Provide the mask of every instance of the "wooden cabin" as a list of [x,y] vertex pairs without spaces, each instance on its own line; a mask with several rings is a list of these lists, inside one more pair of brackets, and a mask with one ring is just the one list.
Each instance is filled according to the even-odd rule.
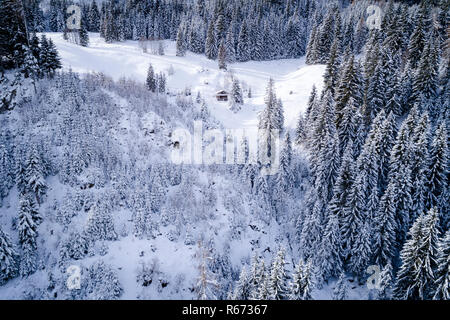
[[228,101],[228,99],[229,93],[224,90],[221,90],[216,93],[216,99],[219,101]]

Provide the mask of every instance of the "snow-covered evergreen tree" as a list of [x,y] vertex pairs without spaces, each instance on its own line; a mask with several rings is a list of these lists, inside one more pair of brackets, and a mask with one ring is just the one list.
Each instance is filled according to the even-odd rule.
[[440,241],[438,245],[437,264],[437,269],[435,273],[435,286],[433,299],[444,300],[450,300],[450,230],[448,230]]
[[439,219],[438,211],[433,208],[428,213],[420,215],[414,223],[409,232],[409,238],[404,245],[400,255],[402,263],[397,275],[397,280],[394,289],[394,297],[398,299],[416,299],[424,300],[433,298],[434,291],[435,275],[437,266],[439,231],[438,225]]
[[312,271],[311,269],[311,265],[309,261],[306,263],[302,260],[300,260],[295,269],[293,274],[293,278],[291,283],[289,299],[294,300],[312,300],[311,292],[314,287]]
[[18,255],[13,245],[9,236],[3,231],[0,226],[0,285],[4,284],[8,280],[17,276],[18,272]]

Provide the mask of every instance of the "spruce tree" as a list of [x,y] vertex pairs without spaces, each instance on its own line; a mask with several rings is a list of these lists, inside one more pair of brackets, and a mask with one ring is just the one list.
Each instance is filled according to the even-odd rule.
[[79,31],[78,29],[79,37],[79,44],[84,47],[87,47],[89,44],[89,36],[85,25],[82,21],[81,24]]
[[153,67],[151,63],[148,68],[146,82],[146,86],[148,90],[152,92],[156,92],[157,88],[155,73]]
[[235,41],[234,36],[233,25],[231,25],[228,30],[226,36],[225,45],[226,55],[226,61],[231,63],[235,61],[236,60]]
[[271,300],[283,300],[288,299],[288,276],[287,272],[285,268],[285,254],[284,249],[281,248],[278,252],[271,266],[269,278],[269,290],[270,296],[269,296]]
[[448,144],[447,146],[448,137],[445,125],[443,121],[436,130],[433,140],[431,144],[429,160],[427,168],[427,176],[425,184],[426,194],[426,209],[435,207],[437,211],[444,209],[446,205],[448,193]]
[[218,52],[218,45],[219,47],[218,41],[220,41],[220,39],[216,39],[215,35],[214,24],[211,22],[208,28],[206,40],[205,45],[205,53],[207,58],[212,60],[216,59]]
[[237,50],[237,60],[241,62],[249,61],[251,59],[250,55],[249,40],[249,35],[247,25],[248,24],[244,21],[241,26],[241,27],[238,39]]
[[291,283],[289,299],[294,300],[312,300],[311,294],[314,284],[313,285],[311,265],[310,262],[305,263],[303,260],[300,260],[295,269],[293,274],[293,278]]
[[234,300],[249,300],[251,297],[251,283],[246,270],[245,266],[244,266],[241,271],[240,277],[234,292],[233,297]]
[[225,45],[224,40],[222,40],[219,47],[218,55],[218,59],[219,69],[223,70],[227,70],[227,63],[226,65],[227,58],[226,53],[226,49]]
[[427,300],[433,298],[435,281],[435,275],[437,267],[438,247],[439,232],[438,223],[439,218],[437,210],[433,208],[425,214],[420,215],[414,223],[409,232],[409,238],[404,245],[400,255],[402,263],[397,275],[397,280],[394,289],[394,297],[398,299],[419,300]]
[[333,300],[346,300],[347,298],[347,286],[346,281],[347,281],[344,273],[341,273],[333,291]]
[[43,196],[45,195],[47,187],[45,180],[44,173],[43,163],[36,146],[33,146],[27,160],[25,171],[25,178],[27,182],[26,189],[34,194],[38,204],[41,204],[43,200]]
[[435,275],[435,286],[433,299],[440,300],[450,300],[450,230],[447,231],[439,243],[438,248],[437,265],[437,269]]
[[17,276],[18,270],[18,255],[14,248],[10,238],[0,227],[0,285],[4,284],[8,280]]
[[352,97],[356,106],[361,105],[362,103],[362,78],[360,70],[359,63],[354,61],[354,57],[352,54],[349,59],[346,61],[344,63],[342,71],[341,70],[342,75],[338,83],[336,90],[335,98],[336,102],[336,114],[337,118],[336,122],[338,130],[340,128],[343,115],[343,111],[350,98]]
[[27,276],[35,272],[37,268],[37,227],[36,223],[33,218],[33,208],[29,198],[25,196],[22,196],[19,201],[18,224],[19,237],[19,241],[21,245],[22,253],[20,265],[20,274],[23,276]]
[[185,37],[184,33],[184,29],[183,24],[179,24],[181,25],[179,26],[176,38],[176,56],[180,57],[184,57],[186,54],[186,49],[187,51]]

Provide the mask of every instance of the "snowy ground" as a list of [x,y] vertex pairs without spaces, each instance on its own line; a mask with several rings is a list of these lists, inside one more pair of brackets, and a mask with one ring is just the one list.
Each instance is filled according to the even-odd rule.
[[[86,48],[68,42],[64,40],[61,33],[46,33],[55,43],[61,56],[64,68],[70,68],[74,71],[81,73],[92,72],[102,72],[116,79],[125,77],[144,82],[149,64],[152,63],[156,72],[164,72],[168,75],[168,71],[172,65],[175,74],[168,76],[168,88],[170,92],[176,93],[187,88],[191,88],[194,98],[198,91],[206,101],[211,112],[227,128],[245,128],[257,126],[257,115],[264,105],[264,93],[269,78],[273,78],[276,84],[277,94],[283,101],[285,116],[285,125],[289,128],[294,128],[300,112],[304,112],[313,84],[315,84],[320,91],[323,85],[323,75],[326,67],[322,65],[306,66],[304,59],[289,59],[274,61],[235,63],[228,66],[228,72],[219,70],[217,61],[208,60],[205,56],[188,52],[185,57],[176,57],[175,52],[175,43],[171,41],[164,41],[165,49],[165,55],[161,56],[143,52],[137,41],[130,41],[108,44],[96,33],[90,33],[90,45]],[[241,111],[235,114],[229,110],[227,102],[217,102],[214,93],[221,89],[227,89],[229,85],[228,75],[231,71],[241,82],[243,87],[245,97],[247,88],[251,86],[252,98],[245,98],[245,103]]]

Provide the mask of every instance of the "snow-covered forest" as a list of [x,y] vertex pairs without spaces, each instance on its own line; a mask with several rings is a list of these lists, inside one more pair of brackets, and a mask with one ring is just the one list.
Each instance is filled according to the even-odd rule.
[[[445,0],[424,1],[226,0],[47,0],[0,0],[0,299],[170,299],[311,300],[315,299],[450,300],[449,130],[450,56],[449,25],[450,3]],[[195,161],[176,162],[173,155],[185,152]],[[193,142],[180,138],[180,131],[194,135]],[[264,152],[251,153],[254,139]],[[232,136],[237,132],[251,132],[256,135]],[[199,146],[195,136],[199,130],[202,137]]]

